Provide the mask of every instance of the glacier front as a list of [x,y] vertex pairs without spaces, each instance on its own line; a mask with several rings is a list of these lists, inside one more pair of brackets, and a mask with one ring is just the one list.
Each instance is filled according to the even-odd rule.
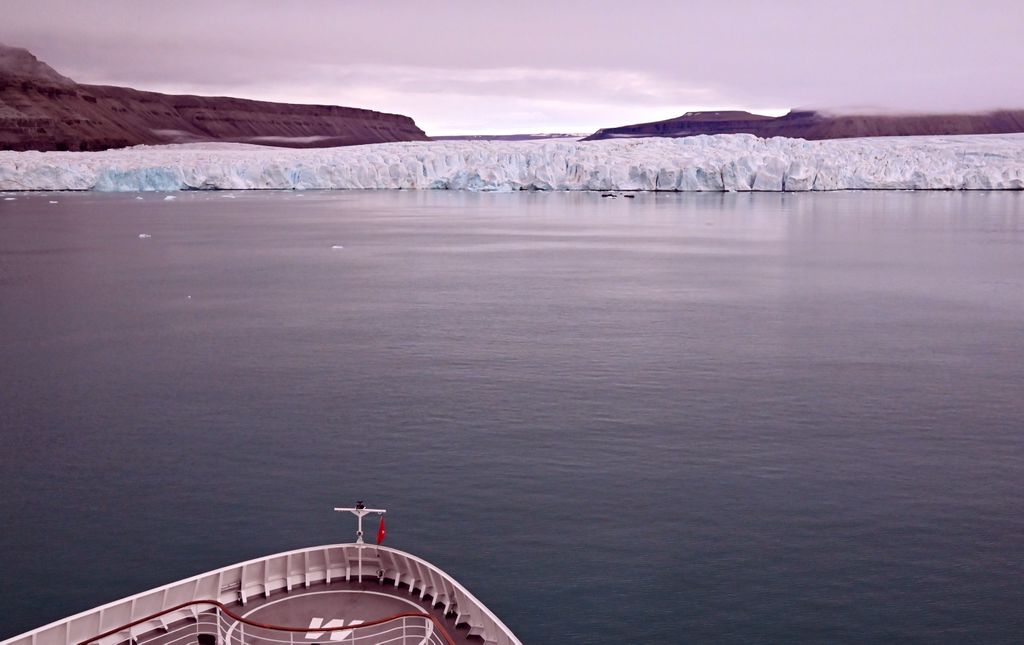
[[198,144],[136,147],[98,152],[0,152],[0,191],[35,190],[164,191],[203,189],[438,189],[481,191],[551,190],[640,191],[806,191],[910,189],[923,190],[1024,190],[1024,134],[877,138],[812,141],[738,134],[676,138],[625,139],[582,142],[447,141],[391,143],[324,149],[286,149],[240,144]]

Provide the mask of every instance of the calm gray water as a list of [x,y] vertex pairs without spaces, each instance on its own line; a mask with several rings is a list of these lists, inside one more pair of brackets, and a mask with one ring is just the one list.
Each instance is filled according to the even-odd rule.
[[388,544],[420,554],[450,572],[493,609],[526,643],[717,642],[1021,642],[1024,623],[1024,194],[864,193],[780,195],[639,195],[632,200],[577,194],[352,193],[189,193],[164,202],[161,195],[37,194],[0,202],[0,598],[0,637],[182,577],[271,552],[352,539],[353,520],[330,511],[359,499],[388,507]]

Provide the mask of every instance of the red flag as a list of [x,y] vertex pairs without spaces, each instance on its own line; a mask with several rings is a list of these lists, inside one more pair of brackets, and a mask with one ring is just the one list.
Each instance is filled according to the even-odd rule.
[[379,525],[377,533],[376,542],[379,546],[384,540],[386,535],[386,530],[384,517],[382,514],[380,517]]

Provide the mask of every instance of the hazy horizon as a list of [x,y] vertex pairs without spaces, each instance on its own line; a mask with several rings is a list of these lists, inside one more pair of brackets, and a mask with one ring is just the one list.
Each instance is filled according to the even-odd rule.
[[1017,25],[1024,23],[1024,6],[1003,0],[974,3],[910,1],[894,6],[875,0],[853,6],[791,1],[765,5],[741,0],[709,6],[639,0],[629,4],[568,1],[553,6],[526,0],[512,7],[453,2],[436,8],[402,0],[375,5],[315,0],[288,6],[230,1],[209,5],[193,0],[158,6],[121,0],[103,2],[5,1],[0,42],[26,48],[61,73],[83,83],[121,85],[162,92],[229,96],[296,103],[346,105],[409,115],[430,135],[593,131],[599,128],[670,118],[689,111],[737,109],[776,116],[794,108],[902,112],[955,112],[1024,107],[1024,50]]

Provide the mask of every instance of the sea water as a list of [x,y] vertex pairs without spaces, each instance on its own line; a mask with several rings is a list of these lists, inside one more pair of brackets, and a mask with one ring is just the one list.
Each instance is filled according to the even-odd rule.
[[0,204],[0,577],[0,637],[209,569],[282,550],[353,540],[353,520],[330,509],[360,500],[389,509],[387,543],[435,562],[465,585],[528,643],[715,642],[1020,642],[1024,621],[1024,193],[643,194],[472,194],[453,192],[195,192],[166,201],[163,194],[8,193]]

